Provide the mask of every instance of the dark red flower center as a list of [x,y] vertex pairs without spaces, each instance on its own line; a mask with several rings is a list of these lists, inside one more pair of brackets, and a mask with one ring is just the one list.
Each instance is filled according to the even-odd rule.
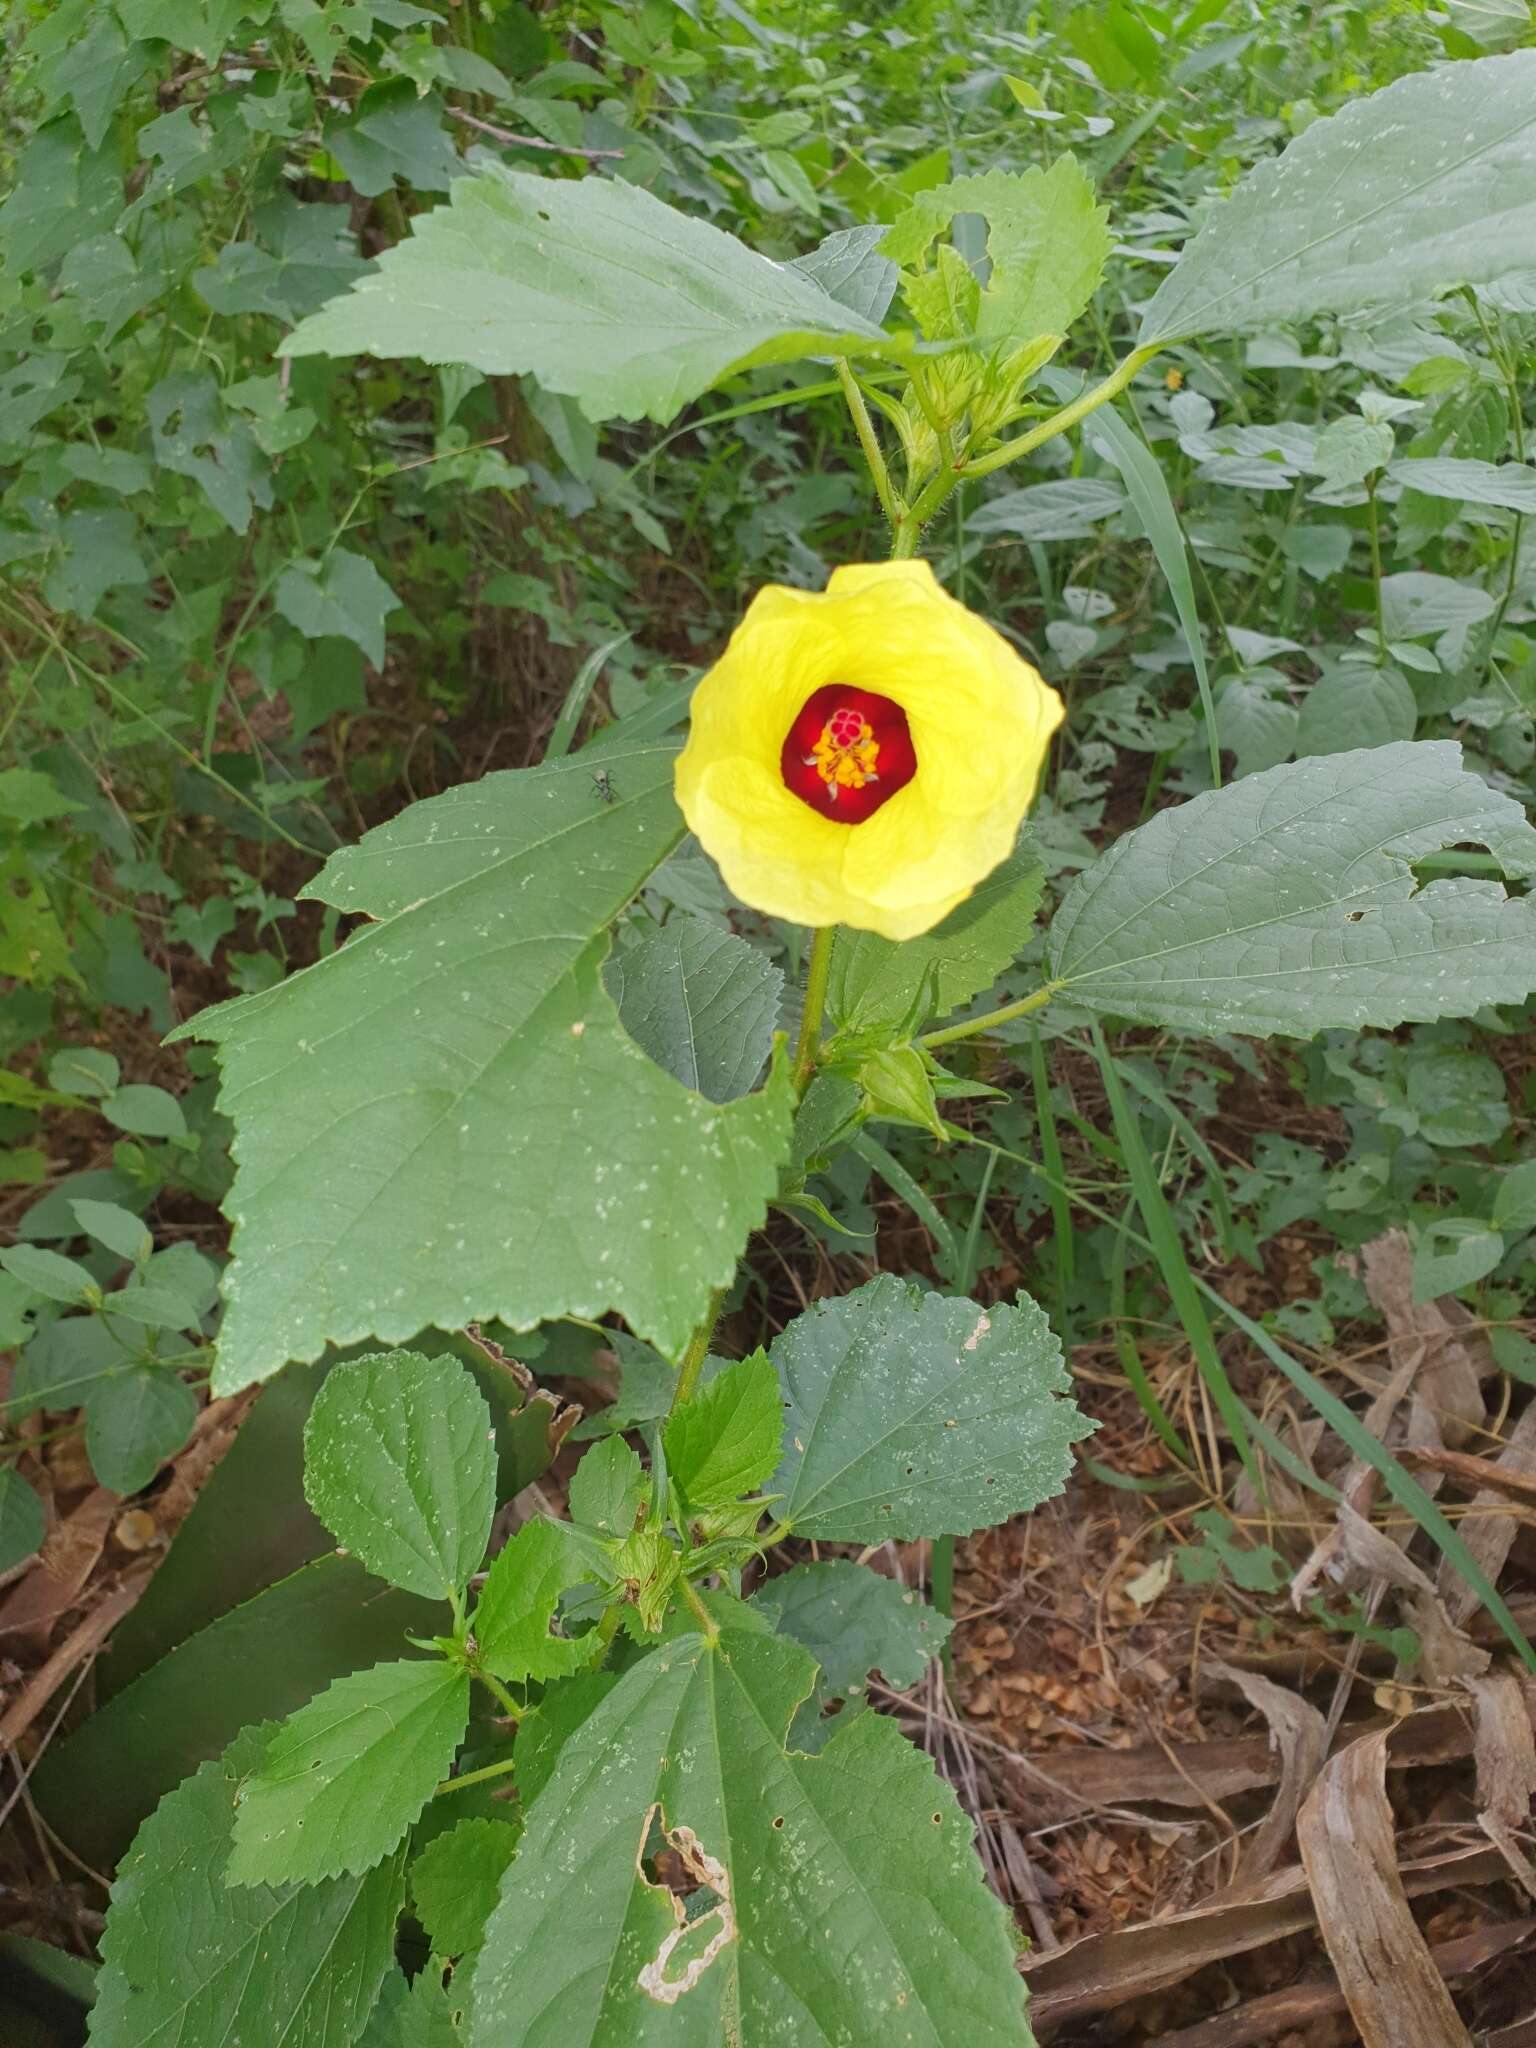
[[805,701],[786,735],[781,753],[781,772],[787,788],[818,813],[838,823],[857,824],[867,819],[912,779],[918,765],[906,714],[898,703],[877,693],[834,683],[819,688]]

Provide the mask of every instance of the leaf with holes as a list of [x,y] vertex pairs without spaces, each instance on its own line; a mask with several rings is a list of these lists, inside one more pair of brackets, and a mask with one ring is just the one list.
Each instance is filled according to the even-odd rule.
[[1097,1012],[1195,1032],[1310,1035],[1316,1031],[1468,1015],[1484,1004],[1519,1001],[1536,985],[1536,899],[1509,896],[1497,882],[1457,878],[1416,886],[1412,862],[1433,851],[1470,842],[1487,846],[1513,876],[1536,872],[1536,835],[1519,805],[1463,769],[1456,744],[1401,742],[1278,766],[1164,812],[1125,836],[1071,884],[1051,926],[1047,955],[1054,984],[1075,1003]]
[[1142,346],[1219,330],[1293,322],[1323,313],[1416,303],[1456,285],[1484,283],[1521,268],[1536,234],[1536,50],[1448,65],[1404,78],[1312,124],[1277,157],[1261,160],[1191,240],[1153,298],[1142,320]]
[[353,2048],[392,1963],[395,1924],[404,1899],[403,1860],[394,1856],[362,1876],[337,1878],[317,1885],[230,1887],[224,1881],[239,1791],[274,1731],[260,1726],[246,1729],[219,1760],[205,1765],[165,1798],[139,1831],[113,1885],[90,2035],[97,2048],[165,2048],[176,2041],[201,2048]]
[[577,399],[589,419],[648,417],[662,423],[733,371],[821,354],[847,354],[892,346],[878,324],[833,298],[805,270],[772,262],[719,229],[667,205],[636,184],[594,176],[568,182],[495,168],[454,181],[448,204],[416,219],[411,236],[390,249],[358,284],[300,325],[284,344],[286,354],[417,356],[431,363],[463,363],[491,375],[533,374],[547,390]]
[[972,1301],[929,1294],[887,1274],[842,1297],[819,1301],[788,1325],[770,1348],[786,1402],[786,1449],[768,1491],[785,1496],[775,1512],[800,1537],[864,1543],[965,1534],[1036,1506],[1061,1490],[1071,1466],[1070,1446],[1092,1429],[1071,1399],[1060,1346],[1039,1306],[1027,1297],[984,1310]]
[[[599,2044],[667,2043],[669,2048],[768,2048],[786,2042],[922,2041],[929,2048],[1025,2048],[1029,2038],[1009,1919],[983,1882],[968,1821],[930,1763],[885,1716],[860,1715],[816,1758],[785,1752],[784,1733],[815,1678],[813,1662],[799,1646],[743,1625],[727,1628],[712,1645],[693,1635],[663,1646],[623,1676],[561,1746],[553,1775],[530,1805],[526,1831],[471,1974],[466,2048],[599,2048]],[[664,1842],[695,1892],[688,1907],[646,1868],[647,1844]]]
[[449,1329],[494,1317],[519,1330],[562,1315],[623,1314],[635,1332],[675,1356],[763,1215],[789,1144],[793,1090],[781,1061],[760,1093],[718,1109],[661,1071],[626,1036],[600,978],[610,924],[682,832],[671,793],[672,751],[660,745],[606,756],[615,801],[595,802],[590,771],[580,760],[489,776],[413,806],[333,858],[304,894],[374,920],[338,950],[273,988],[208,1010],[183,1031],[217,1040],[238,1171],[225,1207],[236,1227],[215,1384],[228,1393],[333,1343],[402,1342],[430,1324]]
[[319,1390],[304,1429],[305,1491],[311,1506],[333,1535],[377,1577],[427,1598],[450,1599],[460,1592],[483,1559],[495,1506],[496,1461],[490,1412],[470,1373],[454,1359],[402,1351],[367,1356],[335,1366]]

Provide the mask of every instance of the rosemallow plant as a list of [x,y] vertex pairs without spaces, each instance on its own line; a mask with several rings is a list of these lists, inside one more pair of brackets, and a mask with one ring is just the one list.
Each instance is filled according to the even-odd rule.
[[[1065,1485],[1081,1418],[1044,1312],[1026,1297],[981,1307],[889,1274],[812,1307],[745,1359],[712,1348],[740,1258],[771,1203],[816,1207],[815,1174],[869,1122],[899,1119],[964,1142],[939,1105],[976,1087],[938,1057],[1061,997],[1083,1018],[1257,1036],[1432,1019],[1523,998],[1536,981],[1531,897],[1496,880],[1536,871],[1536,830],[1445,743],[1311,757],[1221,786],[1212,728],[1212,788],[1123,836],[1069,884],[1049,926],[1036,985],[992,1010],[984,999],[1031,938],[1042,874],[1019,828],[1062,706],[1000,636],[909,557],[945,498],[1109,404],[1160,346],[1208,332],[1411,302],[1526,266],[1536,201],[1536,53],[1415,76],[1314,126],[1212,209],[1147,306],[1139,347],[1092,386],[1046,367],[1094,290],[1109,235],[1077,165],[960,179],[783,267],[619,180],[479,172],[286,343],[287,354],[402,353],[537,379],[591,416],[666,419],[713,384],[759,365],[831,358],[893,535],[894,564],[838,569],[825,592],[763,591],[698,691],[681,755],[653,710],[606,729],[586,750],[425,800],[331,859],[306,892],[363,924],[317,965],[194,1021],[217,1046],[234,1137],[233,1248],[215,1387],[228,1393],[342,1345],[307,1424],[307,1487],[314,1510],[363,1569],[424,1604],[396,1659],[343,1676],[278,1726],[253,1726],[159,1805],[118,1874],[90,2037],[99,2047],[390,2048],[455,2039],[472,2048],[1011,2046],[1031,2040],[1013,1925],[984,1880],[956,1798],[865,1689],[914,1683],[949,1624],[853,1554],[888,1540],[951,1539],[1027,1510]],[[433,1331],[469,1332],[485,1381],[505,1390],[521,1330],[607,1316],[625,1369],[620,1398],[585,1422],[565,1520],[530,1519],[488,1560],[499,1467],[484,1393]],[[795,1053],[777,1042],[778,968],[718,924],[634,907],[688,825],[742,901],[812,928]],[[1130,421],[1106,410],[1098,431],[1157,547],[1204,683],[1178,525]],[[1397,1468],[1393,1485],[1531,1653],[1452,1528]],[[1378,1463],[1386,1454],[1263,1331],[1225,1310]],[[1414,863],[1468,843],[1488,850],[1472,874],[1422,881]],[[987,223],[985,276],[947,238],[957,212]],[[835,1548],[777,1570],[788,1538]]]

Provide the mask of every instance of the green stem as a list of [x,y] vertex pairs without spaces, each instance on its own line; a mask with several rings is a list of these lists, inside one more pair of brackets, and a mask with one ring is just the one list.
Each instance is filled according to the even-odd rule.
[[1004,1024],[1043,1008],[1052,998],[1062,984],[1047,983],[1026,997],[975,1018],[920,1036],[916,1042],[922,1048],[929,1049],[988,1032]]
[[669,1412],[674,1413],[691,1399],[696,1388],[720,1312],[729,1289],[721,1288],[712,1294],[704,1316],[692,1334],[679,1365],[678,1376]]
[[699,1623],[701,1632],[712,1647],[719,1639],[718,1628],[695,1588],[686,1578],[680,1584],[685,1599]]
[[1019,437],[963,465],[963,475],[974,478],[986,475],[1031,452],[1038,446],[1062,433],[1125,389],[1136,375],[1159,351],[1160,345],[1150,345],[1133,352],[1105,379]]
[[836,364],[837,375],[883,511],[893,530],[897,527],[901,515],[865,399],[847,359],[839,357]]
[[474,1668],[473,1675],[496,1699],[504,1715],[516,1722],[520,1721],[525,1710],[514,1701],[504,1685],[494,1677],[482,1669]]
[[814,931],[809,959],[801,1022],[794,1062],[793,1079],[797,1096],[803,1095],[815,1070],[820,1043],[822,1022],[837,928],[828,925]]
[[502,1762],[482,1767],[470,1772],[444,1780],[436,1786],[433,1797],[442,1796],[510,1773],[515,1767],[515,1759],[509,1759]]
[[1384,622],[1383,587],[1383,573],[1377,495],[1377,473],[1373,472],[1366,480],[1368,499],[1368,532],[1371,560],[1375,614],[1378,637],[1378,665],[1385,665],[1387,658],[1387,646]]

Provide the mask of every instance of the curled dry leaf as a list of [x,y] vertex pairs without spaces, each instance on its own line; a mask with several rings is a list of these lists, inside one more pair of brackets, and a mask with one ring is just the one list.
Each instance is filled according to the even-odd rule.
[[1236,1881],[1244,1884],[1267,1875],[1276,1866],[1292,1835],[1297,1812],[1326,1757],[1329,1730],[1322,1714],[1310,1702],[1259,1675],[1214,1662],[1206,1668],[1236,1687],[1250,1706],[1263,1715],[1269,1727],[1271,1745],[1280,1758],[1280,1782],[1267,1816],[1244,1845]]
[[[1490,1580],[1496,1583],[1503,1569],[1520,1524],[1517,1512],[1495,1512],[1503,1503],[1507,1487],[1490,1484],[1475,1492],[1471,1512],[1462,1519],[1461,1532],[1472,1554]],[[1536,1400],[1527,1406],[1494,1464],[1507,1482],[1524,1482],[1536,1498]],[[1479,1604],[1475,1591],[1447,1560],[1442,1563],[1438,1581],[1448,1615],[1456,1624],[1465,1625]]]
[[1510,1669],[1467,1681],[1477,1705],[1475,1749],[1479,1819],[1485,1833],[1505,1857],[1517,1882],[1536,1899],[1536,1867],[1518,1837],[1529,1833],[1532,1805],[1536,1797],[1536,1734],[1533,1730],[1533,1716],[1536,1712],[1536,1683]]
[[1394,1367],[1412,1366],[1416,1394],[1430,1408],[1447,1447],[1457,1448],[1486,1420],[1480,1381],[1497,1370],[1486,1338],[1462,1304],[1448,1296],[1425,1302],[1414,1301],[1412,1279],[1413,1255],[1407,1234],[1394,1228],[1362,1248],[1359,1262],[1366,1291],[1387,1322],[1389,1356]]
[[1297,1819],[1298,1842],[1316,1907],[1317,1923],[1365,2048],[1406,2048],[1406,2043],[1435,2043],[1437,2048],[1472,2048],[1472,2042],[1411,1913],[1398,1863],[1393,1819],[1386,1793],[1386,1756],[1390,1730],[1363,1737],[1329,1761]]

